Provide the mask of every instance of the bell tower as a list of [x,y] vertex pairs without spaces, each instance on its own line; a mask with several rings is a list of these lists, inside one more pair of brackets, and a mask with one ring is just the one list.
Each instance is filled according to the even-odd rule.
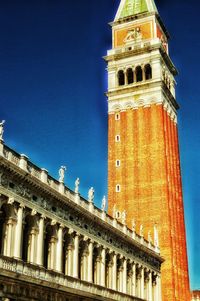
[[165,259],[162,272],[162,287],[163,301],[190,301],[187,255],[182,190],[179,151],[177,127],[177,112],[179,108],[175,94],[175,78],[177,71],[170,58],[168,47],[169,35],[158,13],[154,0],[121,0],[115,19],[111,24],[112,28],[112,49],[108,51],[106,58],[108,65],[108,109],[109,113],[108,152],[108,189],[109,213],[113,216],[113,207],[118,219],[126,209],[128,226],[132,227],[133,218],[138,230],[142,224],[146,236],[155,224],[158,229],[161,254]]

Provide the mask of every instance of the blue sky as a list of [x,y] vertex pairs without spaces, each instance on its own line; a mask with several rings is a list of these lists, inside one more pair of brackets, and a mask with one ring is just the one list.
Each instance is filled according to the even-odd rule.
[[[1,0],[0,7],[0,119],[6,119],[5,142],[19,152],[27,154],[33,162],[40,166],[48,169],[51,175],[58,177],[58,169],[63,164],[67,166],[66,184],[73,189],[76,176],[81,178],[81,193],[86,196],[89,187],[94,186],[96,192],[95,201],[98,206],[103,196],[107,191],[107,101],[104,93],[107,88],[107,82],[106,65],[102,58],[111,47],[111,32],[107,23],[112,21],[120,0],[80,0],[76,1],[56,0]],[[186,1],[176,0],[170,1],[166,0],[158,1],[157,5],[161,16],[171,36],[170,47],[171,58],[179,70],[179,75],[177,79],[177,100],[181,107],[179,114],[179,133],[187,235],[191,286],[195,289],[200,288],[200,197],[200,137],[199,133],[200,125],[199,112],[200,108],[199,59],[200,38],[199,25],[199,4],[194,0]]]

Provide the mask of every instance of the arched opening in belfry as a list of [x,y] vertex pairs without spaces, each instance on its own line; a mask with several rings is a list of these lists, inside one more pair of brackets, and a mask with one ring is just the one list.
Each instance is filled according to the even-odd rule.
[[118,85],[121,86],[125,85],[125,75],[123,70],[119,70],[118,73]]
[[145,65],[145,70],[144,68],[145,72],[145,79],[147,80],[152,79],[152,69],[150,64],[146,64],[148,65]]
[[143,81],[143,72],[141,66],[137,66],[135,70],[136,77],[136,81],[139,82]]
[[128,84],[132,84],[134,81],[134,74],[132,69],[130,68],[128,68],[127,73],[127,82]]

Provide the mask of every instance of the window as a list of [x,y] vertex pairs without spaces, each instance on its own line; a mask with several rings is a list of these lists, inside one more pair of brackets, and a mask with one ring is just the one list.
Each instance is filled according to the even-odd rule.
[[120,113],[116,113],[115,116],[115,120],[120,120]]
[[143,81],[143,74],[141,66],[137,66],[135,70],[136,77],[136,81],[139,82]]
[[125,75],[123,70],[119,70],[121,71],[118,71],[118,85],[120,86],[125,85]]
[[120,135],[116,135],[115,140],[116,142],[120,142]]
[[117,184],[116,187],[116,192],[120,192],[121,190],[121,188],[119,184]]
[[121,161],[120,160],[116,160],[116,167],[120,167]]
[[144,67],[145,73],[145,79],[147,80],[152,79],[152,69],[150,65],[151,64],[149,64],[145,65],[145,69]]
[[130,67],[127,71],[127,80],[128,84],[132,84],[134,81],[134,76],[133,71]]

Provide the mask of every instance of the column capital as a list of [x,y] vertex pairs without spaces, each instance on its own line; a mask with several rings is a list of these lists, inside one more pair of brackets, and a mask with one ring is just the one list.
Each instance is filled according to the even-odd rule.
[[84,236],[83,239],[84,242],[88,242],[89,241],[89,237],[88,236]]
[[55,226],[57,223],[57,221],[55,220],[51,220],[51,226]]
[[71,235],[75,233],[74,229],[70,228],[68,230],[68,234]]
[[11,197],[9,198],[8,199],[8,204],[12,205],[15,201],[15,199]]
[[44,220],[48,218],[43,214],[41,214],[40,219],[44,219]]
[[59,229],[64,229],[65,227],[65,225],[61,223],[61,224],[58,225]]
[[24,207],[26,207],[24,203],[20,202],[19,204],[19,208],[24,209],[26,208]]
[[36,216],[38,212],[37,211],[36,209],[32,209],[31,214],[31,216]]

